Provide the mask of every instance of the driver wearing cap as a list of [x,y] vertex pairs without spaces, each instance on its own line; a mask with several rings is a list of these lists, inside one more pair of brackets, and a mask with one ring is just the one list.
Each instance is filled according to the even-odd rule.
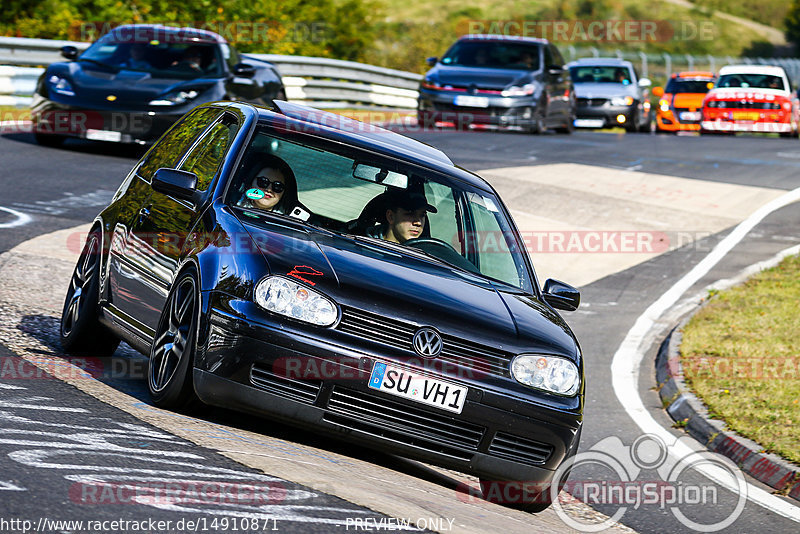
[[397,190],[389,189],[386,194],[386,203],[385,222],[382,226],[382,239],[402,244],[411,239],[420,238],[427,222],[427,212],[436,213],[437,209],[429,204],[423,191]]

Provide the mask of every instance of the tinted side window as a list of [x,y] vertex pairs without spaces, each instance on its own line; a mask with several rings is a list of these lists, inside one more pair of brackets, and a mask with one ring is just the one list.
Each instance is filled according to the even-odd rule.
[[545,47],[545,67],[548,68],[552,66],[553,65],[553,61],[554,59],[552,53],[552,46],[549,46]]
[[163,167],[174,169],[193,142],[220,113],[220,109],[210,108],[203,108],[193,112],[180,121],[177,125],[170,129],[166,135],[150,150],[145,161],[141,165],[137,174],[149,182],[154,172]]
[[196,173],[198,179],[197,186],[197,191],[205,191],[211,183],[216,175],[239,128],[238,121],[231,115],[226,113],[212,126],[187,157],[180,169]]
[[554,63],[554,65],[563,67],[565,64],[563,58],[558,50],[553,44],[548,47],[552,49],[552,59]]

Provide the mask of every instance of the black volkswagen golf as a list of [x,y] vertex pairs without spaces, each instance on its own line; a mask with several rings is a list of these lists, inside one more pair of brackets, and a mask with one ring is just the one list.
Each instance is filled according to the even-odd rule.
[[230,102],[202,105],[185,116],[152,147],[123,180],[111,203],[95,219],[68,289],[61,322],[62,345],[72,353],[111,355],[121,339],[150,357],[148,384],[155,405],[176,410],[198,401],[278,419],[338,438],[477,475],[485,495],[503,501],[509,487],[522,484],[524,499],[513,503],[534,511],[546,507],[563,480],[554,481],[554,471],[578,449],[584,398],[583,360],[577,340],[557,311],[577,309],[579,291],[553,279],[540,288],[523,242],[503,202],[486,180],[458,167],[439,150],[391,132],[305,107],[277,100],[274,109]]

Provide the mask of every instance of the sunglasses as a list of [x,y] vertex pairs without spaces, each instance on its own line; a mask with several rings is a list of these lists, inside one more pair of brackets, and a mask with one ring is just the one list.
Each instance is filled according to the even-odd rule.
[[275,181],[270,181],[267,177],[261,176],[255,177],[259,188],[266,191],[271,188],[274,193],[279,194],[283,193],[285,190],[285,185],[283,182]]

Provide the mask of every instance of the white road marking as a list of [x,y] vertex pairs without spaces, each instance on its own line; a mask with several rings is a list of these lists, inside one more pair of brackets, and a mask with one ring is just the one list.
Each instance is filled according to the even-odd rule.
[[[71,412],[78,413],[88,413],[88,410],[82,408],[78,408],[61,406],[51,406],[36,404],[41,401],[53,400],[52,398],[36,396],[38,397],[31,397],[17,398],[10,400],[0,400],[0,408],[17,408],[34,410],[53,411]],[[29,402],[34,404],[25,404]]]
[[[763,219],[774,211],[800,200],[800,187],[765,204],[743,221],[727,236],[699,263],[645,310],[629,331],[613,358],[611,366],[613,390],[627,413],[643,432],[656,435],[668,442],[674,441],[674,436],[657,422],[648,411],[638,393],[638,379],[641,362],[648,344],[648,334],[662,315],[677,302],[683,294],[705,275]],[[748,483],[748,499],[773,512],[800,523],[800,508]],[[732,491],[738,489],[715,469],[698,465],[697,470],[716,483]],[[677,443],[672,452],[685,457],[693,452],[685,443]]]
[[22,212],[9,208],[0,206],[0,211],[4,211],[16,217],[16,219],[10,222],[0,223],[0,229],[5,228],[11,228],[21,226],[26,224],[32,221],[32,218],[28,215]]
[[28,491],[24,488],[21,488],[12,483],[8,481],[0,481],[0,491]]
[[0,390],[22,390],[27,389],[23,387],[0,383]]

